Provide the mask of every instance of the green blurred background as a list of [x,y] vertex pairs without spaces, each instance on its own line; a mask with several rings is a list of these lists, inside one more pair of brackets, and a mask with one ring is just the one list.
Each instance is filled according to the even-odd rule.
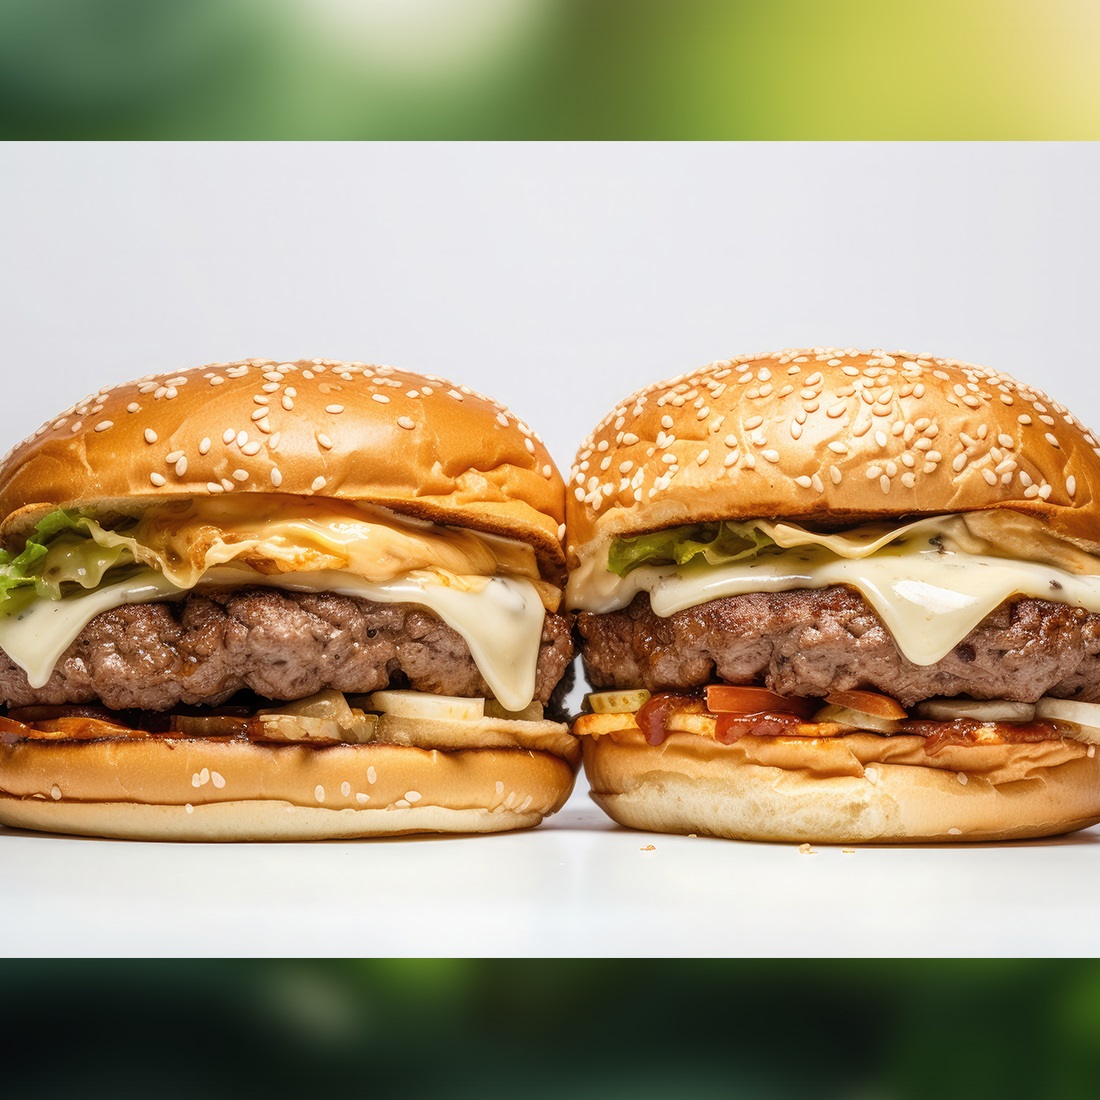
[[280,139],[490,138],[785,139],[1093,139],[1100,135],[1100,67],[1094,62],[1100,31],[1100,6],[1092,0],[190,0],[0,0],[0,136],[10,138],[93,139],[203,138]]
[[[131,1096],[186,1097],[327,1095],[479,1098],[510,1095],[539,1100],[767,1098],[771,1100],[907,1100],[911,1098],[1094,1098],[1100,1081],[1100,968],[1095,962],[973,961],[651,961],[393,960],[364,961],[184,962],[53,961],[1,963],[5,1095],[13,1097]],[[950,929],[911,929],[922,945],[950,941]]]

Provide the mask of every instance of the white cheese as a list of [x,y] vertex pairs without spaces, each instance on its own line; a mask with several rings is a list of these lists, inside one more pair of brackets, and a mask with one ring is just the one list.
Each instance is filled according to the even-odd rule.
[[859,590],[892,634],[901,652],[916,665],[930,665],[942,659],[979,623],[1006,599],[1016,595],[1052,600],[1100,613],[1100,576],[1071,573],[1048,564],[932,549],[926,540],[912,540],[900,545],[887,545],[862,558],[840,558],[819,544],[764,552],[749,560],[714,566],[665,566],[636,568],[623,579],[605,570],[598,576],[592,570],[582,596],[572,599],[572,606],[602,613],[626,606],[640,590],[648,592],[654,613],[663,616],[719,598],[755,592],[770,592],[847,585]]
[[[427,570],[386,583],[372,582],[352,573],[334,570],[266,575],[235,567],[216,567],[204,573],[199,587],[252,584],[305,592],[330,592],[389,603],[410,603],[429,608],[466,640],[475,663],[494,695],[509,712],[523,710],[533,700],[537,662],[545,611],[537,590],[531,582],[519,577],[463,578],[467,583],[457,588],[435,580]],[[117,606],[183,597],[189,589],[178,586],[153,569],[142,569],[128,580],[55,600],[38,598],[13,615],[0,615],[0,646],[26,674],[32,687],[44,687],[61,656],[93,617]]]

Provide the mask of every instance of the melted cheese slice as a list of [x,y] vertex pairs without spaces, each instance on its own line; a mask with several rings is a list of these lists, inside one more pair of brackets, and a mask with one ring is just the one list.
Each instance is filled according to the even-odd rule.
[[[534,695],[538,655],[544,619],[544,606],[534,583],[522,577],[460,577],[432,571],[415,571],[390,581],[376,582],[342,569],[265,575],[230,565],[210,569],[201,577],[201,586],[261,585],[302,592],[330,592],[388,603],[413,603],[433,611],[465,639],[478,668],[495,697],[505,709],[518,712],[531,703]],[[180,598],[192,590],[147,567],[126,580],[56,600],[35,598],[15,614],[0,616],[0,646],[27,675],[32,688],[44,687],[62,654],[95,615],[122,605]]]
[[590,571],[583,592],[573,591],[572,605],[600,613],[625,607],[640,590],[648,593],[653,611],[662,617],[724,596],[845,585],[858,589],[891,633],[903,655],[916,665],[930,665],[944,658],[981,621],[1007,599],[1015,595],[1046,599],[1100,612],[1100,575],[1072,573],[1047,563],[931,548],[927,537],[877,546],[861,557],[841,557],[819,543],[764,551],[749,560],[714,566],[668,566],[636,568],[623,579],[607,571]]

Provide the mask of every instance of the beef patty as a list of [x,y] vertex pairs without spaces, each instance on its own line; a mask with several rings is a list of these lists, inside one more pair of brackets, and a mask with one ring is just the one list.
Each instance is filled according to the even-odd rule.
[[[178,704],[216,704],[245,689],[274,700],[296,700],[327,688],[352,693],[372,691],[396,683],[421,691],[460,696],[485,696],[490,694],[463,638],[432,613],[415,605],[378,603],[335,594],[299,594],[262,588],[190,595],[177,602],[123,606],[95,616],[65,652],[45,687],[30,688],[25,673],[0,650],[0,699],[12,706],[99,702],[114,709],[166,710]],[[537,666],[535,699],[546,704],[574,655],[570,617],[546,614]]]
[[1100,615],[1059,603],[1029,598],[1006,600],[945,657],[931,666],[916,666],[903,657],[891,635],[856,589],[835,586],[821,589],[749,594],[719,599],[661,618],[652,611],[647,595],[639,594],[627,609],[604,614],[580,613],[576,623],[583,639],[582,656],[589,679],[598,688],[692,689],[717,679],[733,684],[760,684],[785,695],[822,697],[831,690],[870,689],[880,691],[909,706],[928,697],[966,694],[976,698],[1034,701],[1044,694],[1100,702]]

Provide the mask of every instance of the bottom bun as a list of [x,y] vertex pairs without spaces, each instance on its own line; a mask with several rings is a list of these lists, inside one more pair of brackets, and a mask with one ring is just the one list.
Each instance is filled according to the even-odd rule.
[[137,740],[116,739],[83,743],[22,741],[0,747],[0,823],[15,828],[127,839],[244,841],[350,838],[421,833],[484,833],[531,827],[562,807],[574,785],[575,765],[551,753],[517,748],[476,748],[448,751],[381,744],[309,746],[159,737]]
[[617,822],[634,829],[762,841],[836,843],[958,842],[1021,839],[1063,834],[1100,822],[1100,761],[1093,746],[1067,739],[1021,744],[946,746],[929,755],[922,737],[860,733],[824,739],[746,736],[727,746],[693,734],[671,733],[660,746],[650,746],[639,730],[583,739],[584,767],[594,801]]

